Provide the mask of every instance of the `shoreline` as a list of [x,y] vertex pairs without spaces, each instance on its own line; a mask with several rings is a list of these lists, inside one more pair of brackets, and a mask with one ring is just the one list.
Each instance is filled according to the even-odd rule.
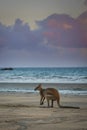
[[[69,87],[67,86],[72,85],[74,87],[78,85],[79,87],[79,85],[82,86],[87,86],[87,83],[43,83],[42,81],[41,85],[42,83],[43,87],[49,86],[53,86],[53,85],[57,87],[62,86],[66,86]],[[11,85],[11,84],[15,85],[19,84],[17,85],[26,85],[26,86],[28,85],[31,86],[29,85],[34,86],[32,87],[39,85],[37,84],[41,84],[39,83],[32,83],[22,82],[24,83],[20,82],[0,82],[0,86],[1,84],[4,85],[9,85],[7,84]]]
[[5,81],[7,82],[1,82],[0,80],[0,84],[41,84],[39,83],[44,84],[61,84],[59,85],[63,84],[67,84],[66,85],[70,84],[77,85],[77,84],[82,85],[87,85],[87,83],[79,83],[77,82],[78,83],[74,82],[76,83],[70,82],[72,83],[68,82],[70,83],[63,82],[63,83],[58,82],[60,83],[52,82],[23,82],[25,81],[21,82],[9,82]]
[[[42,87],[45,88],[50,88],[48,87],[52,88],[52,87],[56,89],[63,95],[87,95],[87,84],[71,84],[67,83],[69,84],[61,83],[56,84],[58,83],[42,83]],[[39,84],[37,83],[0,83],[0,93],[35,93],[34,88]]]

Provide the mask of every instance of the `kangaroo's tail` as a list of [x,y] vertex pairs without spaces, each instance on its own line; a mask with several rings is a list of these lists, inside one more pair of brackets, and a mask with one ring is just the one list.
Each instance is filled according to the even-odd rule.
[[61,105],[58,107],[63,108],[69,108],[76,109],[80,109],[80,107],[68,106],[61,106]]
[[69,108],[76,109],[80,109],[80,107],[68,106],[64,106],[60,105],[60,101],[58,100],[57,102],[59,107],[62,108]]

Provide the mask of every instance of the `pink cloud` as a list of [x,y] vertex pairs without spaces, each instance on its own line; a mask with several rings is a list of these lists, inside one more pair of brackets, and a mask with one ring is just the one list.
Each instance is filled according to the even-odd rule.
[[58,22],[57,20],[53,19],[52,19],[47,22],[47,26],[50,28],[59,28],[68,29],[66,30],[71,29],[72,29],[72,25],[65,22]]
[[73,28],[72,25],[65,23],[64,22],[63,27],[64,29],[69,30],[67,29],[72,29]]
[[58,20],[52,19],[50,20],[48,20],[47,25],[49,28],[58,28],[60,26],[58,22],[56,21]]
[[23,22],[22,20],[18,19],[15,21],[14,25],[8,27],[4,25],[0,24],[0,46],[3,45],[8,47],[8,48],[25,49],[32,49],[33,51],[33,48],[38,49],[42,46],[44,46],[41,44],[45,43],[42,41],[46,38],[47,43],[49,46],[50,48],[50,45],[56,48],[60,47],[65,48],[87,48],[87,11],[83,13],[77,18],[73,18],[68,15],[64,14],[54,14],[41,21],[37,21],[38,26],[41,26],[37,30],[31,31],[29,26],[28,24]]
[[54,32],[44,32],[43,35],[48,38],[52,40],[53,38],[55,41],[56,36],[56,33]]
[[49,45],[52,45],[56,47],[60,47],[61,45],[61,47],[76,48],[83,48],[87,47],[87,11],[83,13],[77,18],[73,18],[65,14],[55,14],[48,17],[42,21],[37,22],[40,27],[41,27],[41,32],[42,30],[43,37],[46,37]]
[[[44,64],[49,66],[49,64],[52,65],[65,65],[71,64],[71,67],[75,60],[78,65],[82,65],[86,64],[87,65],[87,20],[87,11],[83,13],[77,18],[73,18],[68,15],[64,14],[54,14],[41,21],[38,21],[37,23],[39,27],[35,30],[31,30],[28,24],[19,19],[16,20],[14,24],[8,27],[7,26],[0,23],[0,61],[4,61],[3,62],[4,66],[7,61],[10,66],[10,63],[16,63],[16,62],[21,65],[24,63],[32,66],[32,65],[36,65],[36,62],[40,67],[40,62],[43,67]],[[43,60],[44,58],[45,60],[45,61]],[[0,62],[1,65],[2,62]],[[21,58],[21,63],[20,61]],[[14,61],[15,58],[15,62]]]

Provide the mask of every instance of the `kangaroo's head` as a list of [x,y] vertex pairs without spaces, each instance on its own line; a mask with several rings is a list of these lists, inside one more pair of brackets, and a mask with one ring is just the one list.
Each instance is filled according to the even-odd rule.
[[41,85],[42,86],[40,83],[34,90],[37,91],[35,90],[41,91],[42,89]]

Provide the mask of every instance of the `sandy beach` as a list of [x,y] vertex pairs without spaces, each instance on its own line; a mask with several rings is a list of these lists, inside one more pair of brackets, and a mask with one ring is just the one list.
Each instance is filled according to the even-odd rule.
[[[58,107],[55,101],[54,106],[54,108],[47,108],[47,104],[45,100],[45,104],[42,106],[39,105],[40,96],[39,93],[12,93],[6,92],[8,93],[0,93],[0,130],[45,130],[49,129],[52,130],[87,130],[87,97],[86,95],[82,96],[66,95],[61,95],[61,105],[79,106],[81,108],[79,109],[74,109],[66,108],[68,109],[63,108],[63,109]],[[86,85],[85,86],[86,88]]]

